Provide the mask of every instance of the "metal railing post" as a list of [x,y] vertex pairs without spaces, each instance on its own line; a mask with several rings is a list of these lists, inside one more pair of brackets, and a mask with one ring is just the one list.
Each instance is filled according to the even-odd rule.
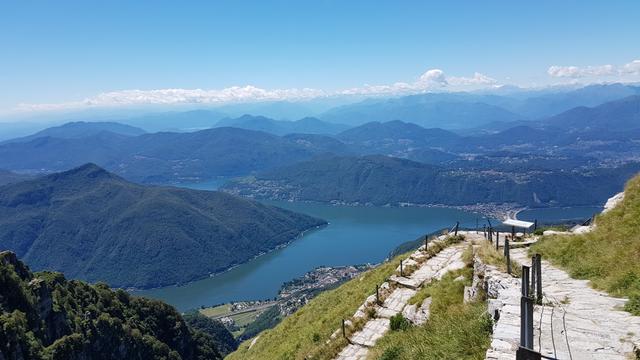
[[529,267],[522,265],[522,275],[521,279],[522,285],[521,308],[521,323],[520,342],[520,346],[529,349],[533,349],[533,300],[529,296]]
[[536,261],[536,295],[536,299],[538,303],[542,303],[543,296],[542,289],[541,267],[541,257],[540,253],[535,255]]
[[522,265],[521,286],[521,292],[522,296],[527,297],[529,297],[530,291],[530,267],[523,265]]
[[506,261],[507,271],[508,274],[511,274],[510,252],[509,245],[509,240],[505,238],[505,242],[504,247]]

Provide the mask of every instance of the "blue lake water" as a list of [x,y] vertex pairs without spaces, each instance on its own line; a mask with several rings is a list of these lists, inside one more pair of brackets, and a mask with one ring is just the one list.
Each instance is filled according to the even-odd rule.
[[[445,227],[451,227],[459,220],[462,227],[475,227],[477,220],[483,218],[477,214],[449,208],[332,206],[328,204],[280,202],[270,201],[266,203],[322,218],[329,222],[328,226],[309,232],[286,247],[269,253],[216,276],[184,285],[134,292],[136,294],[163,300],[182,310],[232,301],[274,298],[283,283],[322,265],[332,266],[380,262],[386,258],[391,250],[400,244]],[[523,211],[517,216],[521,219],[537,219],[541,221],[555,221],[560,219],[587,218],[602,208],[592,207],[541,209]],[[215,190],[223,183],[225,179],[217,179],[210,182],[184,185],[193,188],[204,190]]]
[[161,299],[182,310],[231,301],[263,299],[275,297],[283,282],[293,279],[321,265],[331,266],[370,263],[377,263],[385,259],[391,250],[400,244],[441,228],[454,226],[455,221],[460,221],[462,226],[476,226],[476,214],[453,209],[405,207],[404,208],[335,206],[309,203],[267,202],[271,204],[325,219],[330,222],[328,226],[308,233],[293,242],[288,246],[259,257],[219,275],[178,287],[174,286],[157,289],[133,292],[134,294]]

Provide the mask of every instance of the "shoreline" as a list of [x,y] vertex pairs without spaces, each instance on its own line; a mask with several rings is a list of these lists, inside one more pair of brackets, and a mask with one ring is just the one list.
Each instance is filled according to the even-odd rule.
[[127,292],[134,296],[145,296],[143,295],[131,294],[133,292],[139,292],[150,291],[174,287],[177,288],[210,278],[214,278],[230,271],[236,268],[246,264],[260,257],[284,248],[288,246],[295,241],[301,238],[307,234],[325,227],[329,225],[328,221],[326,224],[314,226],[304,230],[290,240],[275,247],[269,250],[259,253],[242,263],[233,265],[221,271],[212,273],[180,284],[173,284],[161,286],[145,288],[125,287],[112,287],[116,289],[121,289]]
[[[334,201],[324,202],[309,200],[301,200],[279,199],[270,198],[258,199],[249,197],[253,200],[269,202],[271,201],[276,202],[299,203],[335,206],[362,207],[392,207],[399,208],[404,207],[427,208],[446,208],[460,210],[471,213],[476,213],[486,218],[501,220],[508,215],[517,220],[517,215],[523,211],[534,209],[557,209],[577,207],[590,207],[590,205],[576,206],[563,206],[532,208],[511,203],[503,204],[497,204],[493,203],[485,204],[459,205],[405,203],[377,205],[370,203],[350,203]],[[177,288],[210,278],[214,278],[218,276],[226,273],[250,262],[260,257],[282,249],[290,245],[295,241],[305,236],[314,231],[321,229],[331,224],[327,222],[326,224],[311,227],[301,232],[296,236],[290,240],[275,247],[267,251],[257,254],[246,261],[229,267],[221,271],[209,274],[183,283],[147,288],[121,288],[135,296],[146,296],[143,294],[134,294],[137,292],[142,292],[168,288]],[[276,204],[267,204],[273,206],[279,206]]]
[[[519,212],[530,208],[514,203],[482,203],[462,205],[430,204],[403,202],[382,204],[380,205],[371,203],[349,202],[343,202],[335,200],[327,201],[303,200],[299,200],[272,198],[259,198],[244,196],[252,200],[261,201],[281,202],[313,204],[335,206],[362,207],[381,207],[400,208],[404,207],[427,208],[444,208],[460,210],[467,212],[476,213],[483,216],[498,219],[509,215],[514,211]],[[273,204],[269,205],[278,206]]]

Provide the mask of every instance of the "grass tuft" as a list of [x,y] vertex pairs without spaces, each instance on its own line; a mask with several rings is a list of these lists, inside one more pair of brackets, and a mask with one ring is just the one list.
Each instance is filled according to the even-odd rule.
[[[477,254],[484,264],[492,265],[496,267],[501,271],[506,273],[507,269],[506,262],[503,252],[503,248],[496,250],[494,245],[487,241],[483,241],[478,245],[480,245],[477,250]],[[522,272],[521,265],[513,260],[511,262],[512,275],[516,277],[520,277]]]

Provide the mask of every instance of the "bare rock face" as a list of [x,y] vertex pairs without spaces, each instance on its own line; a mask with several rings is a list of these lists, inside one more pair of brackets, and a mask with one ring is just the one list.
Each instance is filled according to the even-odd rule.
[[604,206],[603,214],[604,213],[605,213],[616,207],[624,198],[624,192],[621,192],[608,199]]
[[427,298],[416,312],[413,319],[413,323],[417,325],[421,325],[423,324],[429,319],[430,315],[430,307],[432,300],[431,298]]

